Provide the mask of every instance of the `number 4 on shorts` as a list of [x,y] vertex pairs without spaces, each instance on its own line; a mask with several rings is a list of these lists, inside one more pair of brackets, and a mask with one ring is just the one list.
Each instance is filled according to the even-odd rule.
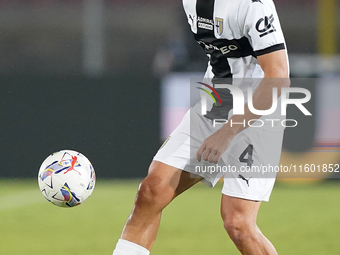
[[[243,151],[239,158],[239,161],[243,163],[247,163],[247,166],[250,167],[252,166],[253,162],[252,156],[253,154],[253,145],[251,144],[249,144],[247,148]],[[247,157],[247,158],[244,157],[248,156]]]

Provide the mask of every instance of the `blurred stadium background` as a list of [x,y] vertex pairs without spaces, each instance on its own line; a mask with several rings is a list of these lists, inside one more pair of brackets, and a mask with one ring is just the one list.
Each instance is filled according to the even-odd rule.
[[[48,254],[84,254],[90,247],[86,244],[92,241],[96,246],[91,254],[109,254],[107,248],[112,249],[131,207],[138,182],[125,180],[143,178],[154,154],[171,129],[165,119],[171,119],[174,124],[188,106],[173,99],[175,95],[166,92],[176,90],[179,80],[185,80],[193,74],[201,76],[206,66],[206,56],[191,36],[180,1],[160,0],[0,0],[0,119],[1,123],[0,152],[0,254],[45,254],[48,245],[38,249],[35,244],[45,236],[64,235],[59,241],[68,245],[64,250],[53,249]],[[290,55],[291,73],[294,78],[293,85],[311,90],[312,98],[306,107],[314,113],[312,117],[300,116],[296,109],[289,108],[288,117],[298,119],[303,125],[286,131],[284,142],[283,163],[340,164],[340,69],[339,46],[340,37],[339,2],[335,0],[274,0],[285,35]],[[338,180],[339,174],[332,173],[322,182],[305,184],[295,179],[293,186],[280,180],[273,194],[273,202],[264,206],[261,221],[269,235],[276,239],[283,254],[340,254],[340,248],[335,239],[340,233],[334,226],[340,222],[339,192],[338,182],[326,180]],[[62,149],[72,149],[82,152],[93,162],[98,180],[98,191],[85,205],[67,212],[51,206],[44,201],[34,181],[41,163],[50,153]],[[191,237],[190,224],[183,230],[184,220],[175,208],[177,204],[185,216],[196,212],[183,210],[186,204],[199,194],[203,196],[201,205],[202,215],[212,213],[220,225],[218,211],[219,187],[213,191],[199,186],[168,210],[166,223],[160,234],[160,244],[155,245],[155,254],[204,254],[204,249],[197,249],[197,225]],[[85,224],[91,217],[89,228],[102,233],[93,241],[85,227],[64,233],[57,215],[73,218],[77,225]],[[89,240],[83,247],[67,241],[69,237],[84,234]],[[51,218],[53,234],[44,233],[39,218]],[[228,239],[220,228],[217,236],[206,239],[218,244]],[[297,239],[290,236],[298,224],[307,231],[296,231]],[[204,193],[209,192],[216,203],[211,213],[210,197]],[[202,235],[208,236],[216,231],[204,232],[209,226],[202,225]],[[186,250],[177,249],[188,236]],[[101,206],[107,210],[107,218],[101,214]],[[76,220],[73,212],[81,213],[81,220]],[[229,242],[230,254],[238,254]],[[323,203],[325,208],[317,210],[319,203]],[[221,247],[217,247],[216,253],[225,251]],[[194,218],[201,224],[201,217]],[[104,218],[110,223],[105,225]]]

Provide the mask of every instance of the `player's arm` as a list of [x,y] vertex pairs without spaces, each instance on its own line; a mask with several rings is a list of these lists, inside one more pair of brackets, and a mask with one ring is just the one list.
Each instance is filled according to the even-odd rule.
[[[281,88],[290,86],[289,73],[289,68],[287,56],[285,50],[279,50],[264,55],[258,56],[258,60],[261,67],[264,72],[264,77],[257,88],[254,92],[253,97],[253,105],[255,109],[260,110],[266,110],[272,107],[272,98],[273,88],[277,88],[278,98],[281,94]],[[247,124],[249,120],[257,119],[261,117],[260,115],[256,115],[251,112],[248,108],[248,104],[245,104],[244,115],[234,115],[231,119],[223,128],[229,132],[236,134],[247,128]],[[246,125],[235,125],[231,126],[231,123],[243,122],[245,120]]]
[[[280,96],[282,87],[287,87],[290,85],[289,76],[289,68],[287,56],[285,50],[280,50],[258,56],[258,60],[261,67],[264,72],[264,77],[255,91],[253,95],[253,105],[256,110],[266,110],[272,107],[272,94],[273,88],[277,88],[278,96]],[[218,163],[222,154],[226,151],[235,135],[236,135],[247,127],[246,125],[231,125],[231,123],[248,123],[248,121],[260,118],[261,116],[253,114],[248,108],[248,103],[245,106],[245,115],[234,115],[224,126],[205,140],[197,152],[196,156],[198,161],[204,160],[212,163]]]
[[261,67],[264,72],[264,78],[278,78],[289,79],[289,68],[287,55],[285,50],[283,49],[281,50],[275,51],[273,52],[258,56],[257,58],[259,63]]

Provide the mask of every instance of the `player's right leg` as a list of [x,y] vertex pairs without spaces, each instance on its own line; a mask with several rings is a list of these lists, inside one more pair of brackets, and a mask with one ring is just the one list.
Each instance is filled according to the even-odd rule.
[[126,223],[119,241],[113,254],[114,255],[141,255],[148,254],[155,240],[158,230],[162,211],[175,197],[201,180],[201,177],[194,178],[190,173],[183,171],[171,166],[157,161],[153,161],[150,166],[147,177],[142,181],[139,187],[133,209]]
[[[147,177],[142,181],[138,191],[134,207],[127,221],[120,239],[117,244],[116,248],[113,255],[148,255],[156,237],[161,217],[162,211],[175,197],[201,180],[210,187],[214,186],[220,177],[220,173],[206,174],[196,172],[195,167],[198,163],[195,157],[197,149],[199,148],[203,140],[211,134],[211,130],[209,129],[205,119],[194,111],[189,110],[178,127],[174,130],[155,155],[154,160],[151,164],[149,170]],[[191,132],[190,127],[197,127],[196,132]],[[201,177],[194,174],[202,175]],[[208,162],[207,165],[212,165]]]

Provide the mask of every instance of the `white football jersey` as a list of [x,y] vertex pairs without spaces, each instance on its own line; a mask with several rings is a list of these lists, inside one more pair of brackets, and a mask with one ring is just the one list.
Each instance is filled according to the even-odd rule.
[[[209,57],[208,67],[206,72],[204,81],[215,88],[221,99],[221,105],[217,99],[215,93],[212,95],[215,97],[217,104],[213,102],[211,98],[207,97],[206,93],[201,91],[201,105],[200,103],[194,107],[197,112],[202,111],[203,99],[207,101],[207,111],[204,116],[209,119],[229,119],[233,114],[233,97],[231,93],[228,89],[217,89],[216,84],[231,84],[241,89],[244,96],[244,102],[247,103],[248,99],[248,88],[252,88],[253,94],[264,74],[258,62],[257,57],[274,51],[286,49],[285,42],[276,10],[272,0],[183,0],[184,9],[190,26],[196,40]],[[261,117],[260,121],[263,119],[269,119],[282,120],[280,99],[279,97],[277,107],[274,113]],[[275,125],[269,122],[264,122],[264,126],[268,126],[272,129],[278,127],[280,122],[276,120]]]
[[263,71],[259,65],[256,57],[268,53],[278,50],[285,49],[285,43],[284,38],[274,4],[272,0],[183,0],[183,6],[194,36],[197,41],[205,51],[209,58],[209,63],[206,75],[206,78],[263,78]]

